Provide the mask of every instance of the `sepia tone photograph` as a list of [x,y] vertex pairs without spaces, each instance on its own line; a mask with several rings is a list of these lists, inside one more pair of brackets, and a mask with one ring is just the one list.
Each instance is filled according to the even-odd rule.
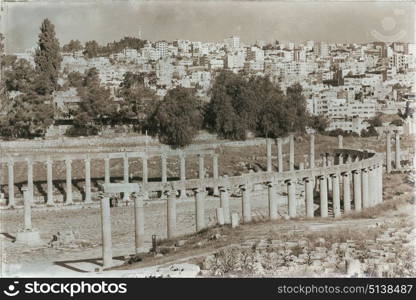
[[[36,1],[2,0],[0,16],[0,278],[393,278],[416,278],[415,238],[416,86],[415,2],[410,1],[131,1],[55,0]],[[10,284],[4,294],[17,295],[16,286]]]

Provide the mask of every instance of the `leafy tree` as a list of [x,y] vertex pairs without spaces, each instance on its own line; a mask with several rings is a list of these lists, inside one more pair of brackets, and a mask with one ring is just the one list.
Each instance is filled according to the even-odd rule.
[[375,116],[374,118],[370,119],[367,122],[371,125],[369,126],[376,127],[381,127],[382,125],[382,121],[380,115]]
[[279,87],[273,84],[268,77],[253,77],[248,80],[245,79],[243,74],[237,74],[227,71],[223,71],[217,76],[211,91],[211,100],[205,110],[204,126],[214,131],[224,138],[237,139],[245,139],[248,130],[255,132],[257,136],[270,137],[275,137],[284,135],[291,131],[304,131],[309,117],[306,108],[306,101],[302,93],[302,89],[299,84],[289,87],[285,96],[279,88]]
[[321,133],[325,132],[326,129],[329,125],[329,121],[327,117],[323,115],[320,115],[316,116],[311,116],[309,120],[309,127],[313,128],[314,129],[318,132]]
[[377,136],[378,134],[374,127],[373,126],[369,126],[368,129],[363,128],[361,131],[360,136],[362,137],[366,137]]
[[180,148],[189,145],[197,134],[201,126],[202,122],[199,99],[196,96],[194,91],[188,89],[177,87],[177,88],[170,90],[161,102],[160,101],[153,113],[148,117],[147,127],[152,135],[158,135],[159,139],[162,143],[167,144],[174,148]]
[[44,95],[50,95],[58,86],[57,82],[62,58],[60,52],[60,47],[58,39],[55,36],[55,32],[54,25],[46,18],[41,25],[38,44],[38,48],[36,51],[34,59],[36,64],[36,70],[39,76],[38,86],[37,91]]
[[246,80],[240,75],[235,74],[229,71],[221,71],[216,79],[211,90],[211,99],[209,104],[206,109],[204,121],[206,127],[217,132],[221,136],[225,138],[238,139],[245,139],[247,131],[251,128],[255,128],[256,122],[254,103],[254,93],[250,89]]
[[51,104],[52,100],[50,96],[44,96],[31,93],[27,94],[22,94],[14,98],[8,106],[8,110],[7,115],[0,118],[0,135],[6,138],[31,138],[44,136],[48,127],[53,123],[53,107]]
[[87,58],[90,58],[97,57],[99,52],[99,47],[98,43],[94,40],[93,41],[89,41],[85,43],[85,45],[83,53]]
[[63,46],[63,51],[66,52],[74,52],[79,51],[83,49],[83,47],[80,41],[78,40],[71,40],[69,43]]
[[397,119],[393,120],[390,124],[392,125],[399,126],[403,126],[403,120],[401,119]]
[[[101,86],[97,68],[91,68],[86,71],[83,82],[83,85],[77,89],[79,95],[81,99],[77,115],[82,114],[86,114],[89,116],[89,120],[94,120],[95,125],[101,126],[112,122],[112,117],[117,109],[112,97],[109,89]],[[80,118],[80,116],[75,116],[76,119],[85,120],[85,118]],[[81,121],[78,125],[82,125]],[[87,125],[91,125],[89,121]]]
[[72,72],[68,74],[68,81],[70,86],[73,87],[77,88],[82,86],[83,84],[83,75],[79,72]]
[[33,90],[36,78],[36,74],[34,69],[28,61],[24,59],[19,59],[13,63],[10,70],[5,71],[4,78],[5,86],[8,91],[29,92]]
[[306,106],[306,102],[305,98],[302,94],[302,86],[298,83],[287,88],[287,92],[286,93],[287,97],[286,112],[288,115],[289,127],[291,131],[304,132],[309,116],[307,112]]
[[119,118],[125,120],[129,119],[133,119],[137,121],[143,118],[147,112],[148,109],[145,104],[145,100],[155,100],[155,93],[144,85],[144,74],[138,73],[126,72],[118,90],[118,96],[123,99],[120,103]]

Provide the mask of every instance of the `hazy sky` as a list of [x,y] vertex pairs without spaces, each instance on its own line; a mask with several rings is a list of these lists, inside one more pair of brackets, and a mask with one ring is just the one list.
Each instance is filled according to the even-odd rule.
[[83,42],[94,39],[101,43],[116,40],[126,36],[137,36],[140,29],[144,38],[154,41],[162,39],[170,40],[183,39],[206,41],[219,41],[232,34],[239,35],[245,43],[257,40],[289,40],[293,41],[314,40],[341,42],[358,42],[380,40],[395,40],[415,42],[415,4],[411,2],[383,1],[294,1],[290,2],[274,1],[135,1],[95,1],[88,0],[68,1],[50,0],[21,3],[3,3],[2,30],[6,36],[6,47],[8,52],[19,52],[36,45],[40,24],[44,18],[48,18],[55,24],[57,35],[62,45],[72,39],[78,39]]

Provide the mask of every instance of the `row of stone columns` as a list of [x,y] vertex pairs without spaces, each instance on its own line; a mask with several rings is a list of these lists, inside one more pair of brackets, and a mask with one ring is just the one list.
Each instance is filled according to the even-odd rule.
[[[360,211],[364,208],[374,206],[382,201],[382,168],[379,164],[353,172],[354,192],[354,202],[355,210]],[[344,209],[344,213],[351,211],[350,173],[330,174],[333,188],[333,215],[338,218],[341,214],[341,195],[340,184],[342,184]],[[112,262],[111,253],[111,231],[110,208],[108,197],[103,197],[101,201],[103,244],[103,257],[104,267],[110,267]],[[143,196],[135,197],[135,243],[136,253],[140,252],[144,242],[144,223]],[[177,235],[177,216],[176,203],[177,199],[175,190],[171,190],[168,195],[167,204],[167,239],[174,239]],[[195,223],[197,232],[206,228],[205,215],[206,188],[195,189]],[[248,184],[242,186],[242,214],[244,224],[252,221],[251,205],[252,197],[252,186]],[[286,180],[288,199],[288,214],[291,219],[297,217],[296,178]],[[269,220],[277,220],[279,217],[278,213],[277,182],[269,182],[268,187]],[[314,178],[304,178],[305,187],[306,215],[309,219],[314,217]],[[220,191],[220,201],[221,217],[220,223],[231,224],[229,196],[228,188],[222,187]],[[319,176],[320,204],[320,217],[328,217],[328,199],[327,176]]]
[[[7,161],[8,171],[8,203],[10,207],[15,207],[14,186],[14,160]],[[49,158],[46,162],[47,176],[47,205],[54,205],[53,194],[53,161]],[[66,173],[66,204],[73,204],[72,187],[72,159],[65,159]],[[85,167],[85,196],[84,203],[92,203],[91,194],[91,159],[88,157],[84,159]],[[33,186],[33,162],[29,157],[27,160],[27,170],[28,192],[31,196],[32,200],[34,191]],[[124,183],[129,183],[129,161],[127,156],[123,156],[123,179]],[[104,157],[104,179],[105,183],[110,183],[110,157]],[[162,182],[167,183],[167,166],[166,155],[162,155],[161,158]],[[145,156],[142,160],[142,173],[143,183],[148,183],[148,161]],[[180,181],[186,181],[185,160],[185,155],[180,155]],[[217,180],[219,176],[218,159],[218,155],[214,154],[212,157],[213,161],[213,177]],[[199,154],[199,178],[204,179],[204,157]],[[218,196],[218,186],[214,186],[214,194]],[[124,193],[124,199],[126,200],[128,196],[128,193]],[[181,195],[185,195],[185,190],[181,190]]]
[[[294,136],[290,134],[289,139],[289,171],[293,171],[295,166],[295,149]],[[315,168],[315,135],[311,134],[309,141],[309,168]],[[277,138],[276,142],[277,146],[277,154],[278,172],[283,172],[283,159],[282,146],[283,142],[281,138]],[[267,171],[270,172],[272,171],[272,139],[266,139],[267,165]],[[343,136],[339,134],[338,139],[338,148],[343,148]],[[299,163],[299,169],[304,169],[305,165],[304,163]],[[325,162],[322,166],[326,166]],[[342,162],[342,155],[340,160]]]
[[[293,172],[295,165],[295,151],[294,136],[290,134],[289,139],[289,170]],[[283,172],[283,153],[282,149],[283,145],[283,142],[281,138],[276,138],[277,150],[277,162],[278,172]],[[266,151],[267,159],[266,168],[268,172],[272,171],[272,139],[266,139]],[[311,159],[310,165],[314,167],[314,135],[311,135],[310,152],[310,161]]]

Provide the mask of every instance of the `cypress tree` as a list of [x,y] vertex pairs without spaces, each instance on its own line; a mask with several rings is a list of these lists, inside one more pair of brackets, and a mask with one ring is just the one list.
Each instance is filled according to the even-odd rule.
[[42,23],[40,30],[38,45],[35,55],[36,70],[37,70],[39,77],[39,85],[36,91],[43,95],[51,94],[57,88],[58,84],[57,84],[60,67],[62,59],[60,52],[60,47],[59,42],[55,35],[55,30],[54,26],[49,19],[45,19]]

